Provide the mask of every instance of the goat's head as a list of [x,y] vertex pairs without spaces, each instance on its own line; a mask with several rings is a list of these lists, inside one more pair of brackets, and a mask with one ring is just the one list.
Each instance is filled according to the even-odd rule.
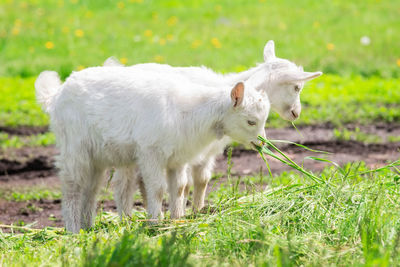
[[305,83],[305,82],[320,76],[323,72],[305,72],[302,67],[297,66],[288,60],[275,57],[275,50],[274,43],[271,39],[266,45],[264,49],[264,54],[265,66],[268,70],[269,76],[269,82],[267,87],[265,88],[271,104],[271,108],[277,112],[284,120],[295,121],[300,115],[301,111],[300,94]]
[[263,92],[259,92],[250,86],[246,85],[242,82],[238,82],[231,91],[231,107],[227,113],[224,120],[224,130],[226,135],[237,141],[246,145],[249,145],[253,143],[259,143],[257,136],[260,135],[265,137],[265,131],[264,127],[269,113],[270,105],[267,95]]

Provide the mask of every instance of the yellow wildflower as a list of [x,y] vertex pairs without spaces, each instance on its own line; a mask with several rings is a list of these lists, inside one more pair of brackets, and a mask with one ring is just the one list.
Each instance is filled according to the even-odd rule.
[[151,37],[153,34],[152,30],[148,30],[150,29],[146,30],[145,29],[144,35],[147,37]]
[[20,32],[20,28],[18,27],[13,27],[11,33],[11,34],[15,36],[19,34]]
[[119,9],[124,9],[125,5],[124,2],[119,2],[118,1],[117,6]]
[[164,57],[160,55],[156,55],[154,58],[155,61],[159,63],[164,62]]
[[84,34],[83,30],[79,29],[75,30],[75,36],[80,38],[84,36]]
[[316,21],[314,21],[313,24],[313,28],[319,28],[320,26],[320,22]]
[[216,48],[221,48],[222,46],[219,40],[215,37],[211,39],[211,44]]
[[195,49],[195,48],[199,47],[202,43],[200,40],[196,40],[192,42],[191,47]]
[[21,19],[17,19],[14,21],[14,25],[17,27],[19,27],[23,24],[22,23]]
[[160,38],[159,40],[159,44],[163,46],[164,45],[166,44],[166,40],[164,38]]
[[93,12],[91,10],[87,10],[89,11],[86,11],[85,16],[87,18],[92,18],[93,16]]
[[396,65],[400,67],[400,58],[398,58],[396,62],[398,64]]
[[327,49],[331,51],[335,49],[335,45],[332,43],[328,43],[326,46]]
[[178,18],[176,16],[172,16],[167,20],[167,24],[168,26],[172,26],[176,25],[177,21],[178,23]]
[[175,37],[171,34],[167,34],[166,38],[168,41],[172,41],[174,38]]
[[83,65],[79,65],[78,67],[77,65],[77,70],[79,71],[84,69],[85,67]]
[[45,47],[48,49],[53,49],[54,47],[54,43],[50,41],[49,41],[45,43]]
[[120,58],[120,62],[124,65],[127,64],[128,60],[127,58],[123,57],[124,58]]

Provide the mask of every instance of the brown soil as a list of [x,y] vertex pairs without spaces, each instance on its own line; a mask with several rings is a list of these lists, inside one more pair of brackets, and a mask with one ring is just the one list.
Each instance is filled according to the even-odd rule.
[[40,134],[44,133],[48,131],[48,126],[22,126],[14,127],[0,126],[0,132],[4,132],[10,135],[19,135],[24,136]]
[[[308,156],[322,157],[335,162],[340,165],[350,162],[363,161],[371,167],[377,167],[400,158],[400,142],[392,143],[387,142],[389,136],[400,136],[400,124],[377,124],[375,125],[365,126],[347,125],[347,129],[352,130],[357,127],[363,132],[381,137],[380,143],[370,144],[354,141],[343,141],[335,139],[332,125],[318,125],[299,128],[302,137],[293,128],[277,129],[267,129],[267,135],[269,139],[290,140],[308,146],[309,148],[331,152],[331,154],[318,154],[307,151],[294,145],[282,143],[278,145],[280,149],[298,163],[302,163],[305,168],[316,172],[321,170],[330,164],[304,158]],[[0,152],[0,189],[5,190],[19,190],[38,186],[53,189],[59,189],[59,183],[54,165],[54,157],[57,153],[56,147],[46,147],[13,149]],[[37,222],[34,227],[53,226],[61,226],[60,200],[47,200],[20,202],[0,200],[0,223],[11,224],[22,220],[26,223]],[[267,174],[267,168],[257,152],[235,147],[232,156],[232,175],[239,176],[262,173]],[[43,132],[48,128],[26,128],[22,127],[14,130],[6,129],[9,134],[29,134]],[[271,158],[267,158],[272,172],[278,173],[292,169]],[[226,153],[218,158],[215,169],[216,173],[226,174],[227,166],[227,158]],[[115,210],[114,201],[104,201],[103,206],[104,210]],[[6,128],[0,128],[1,132]],[[141,205],[140,201],[135,205]]]

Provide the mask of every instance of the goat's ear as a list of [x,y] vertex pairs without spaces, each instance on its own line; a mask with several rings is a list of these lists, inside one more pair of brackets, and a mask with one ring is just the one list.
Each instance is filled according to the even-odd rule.
[[268,41],[264,48],[264,52],[263,53],[265,62],[270,61],[276,58],[275,55],[275,47],[274,42],[275,41],[272,40]]
[[281,77],[281,81],[285,83],[290,82],[288,83],[297,82],[305,82],[313,79],[318,77],[322,75],[322,72],[318,71],[319,72],[313,72],[295,71],[291,71],[293,72],[288,72],[283,74]]
[[231,92],[231,96],[233,107],[236,107],[241,105],[243,101],[244,95],[244,86],[243,82],[238,82],[232,90]]
[[113,56],[112,56],[108,58],[107,58],[103,64],[104,67],[109,67],[124,66],[118,59]]

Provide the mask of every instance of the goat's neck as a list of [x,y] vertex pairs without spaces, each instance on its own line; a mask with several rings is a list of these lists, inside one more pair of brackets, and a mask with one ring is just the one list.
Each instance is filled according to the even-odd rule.
[[247,83],[254,88],[259,91],[263,91],[268,93],[269,88],[270,76],[270,72],[265,65],[261,65],[261,67],[259,68],[248,78]]
[[183,149],[190,151],[196,151],[197,154],[212,142],[223,137],[223,129],[222,122],[226,113],[231,106],[231,102],[228,91],[223,91],[219,92],[195,107],[189,112],[183,115],[183,126],[182,130],[186,139],[184,143],[185,148]]
[[243,81],[247,81],[250,78],[256,73],[262,69],[264,69],[264,63],[260,64],[255,67],[248,69],[248,70],[237,73],[233,73],[227,74],[225,76],[227,80],[227,83],[232,86],[239,82]]

